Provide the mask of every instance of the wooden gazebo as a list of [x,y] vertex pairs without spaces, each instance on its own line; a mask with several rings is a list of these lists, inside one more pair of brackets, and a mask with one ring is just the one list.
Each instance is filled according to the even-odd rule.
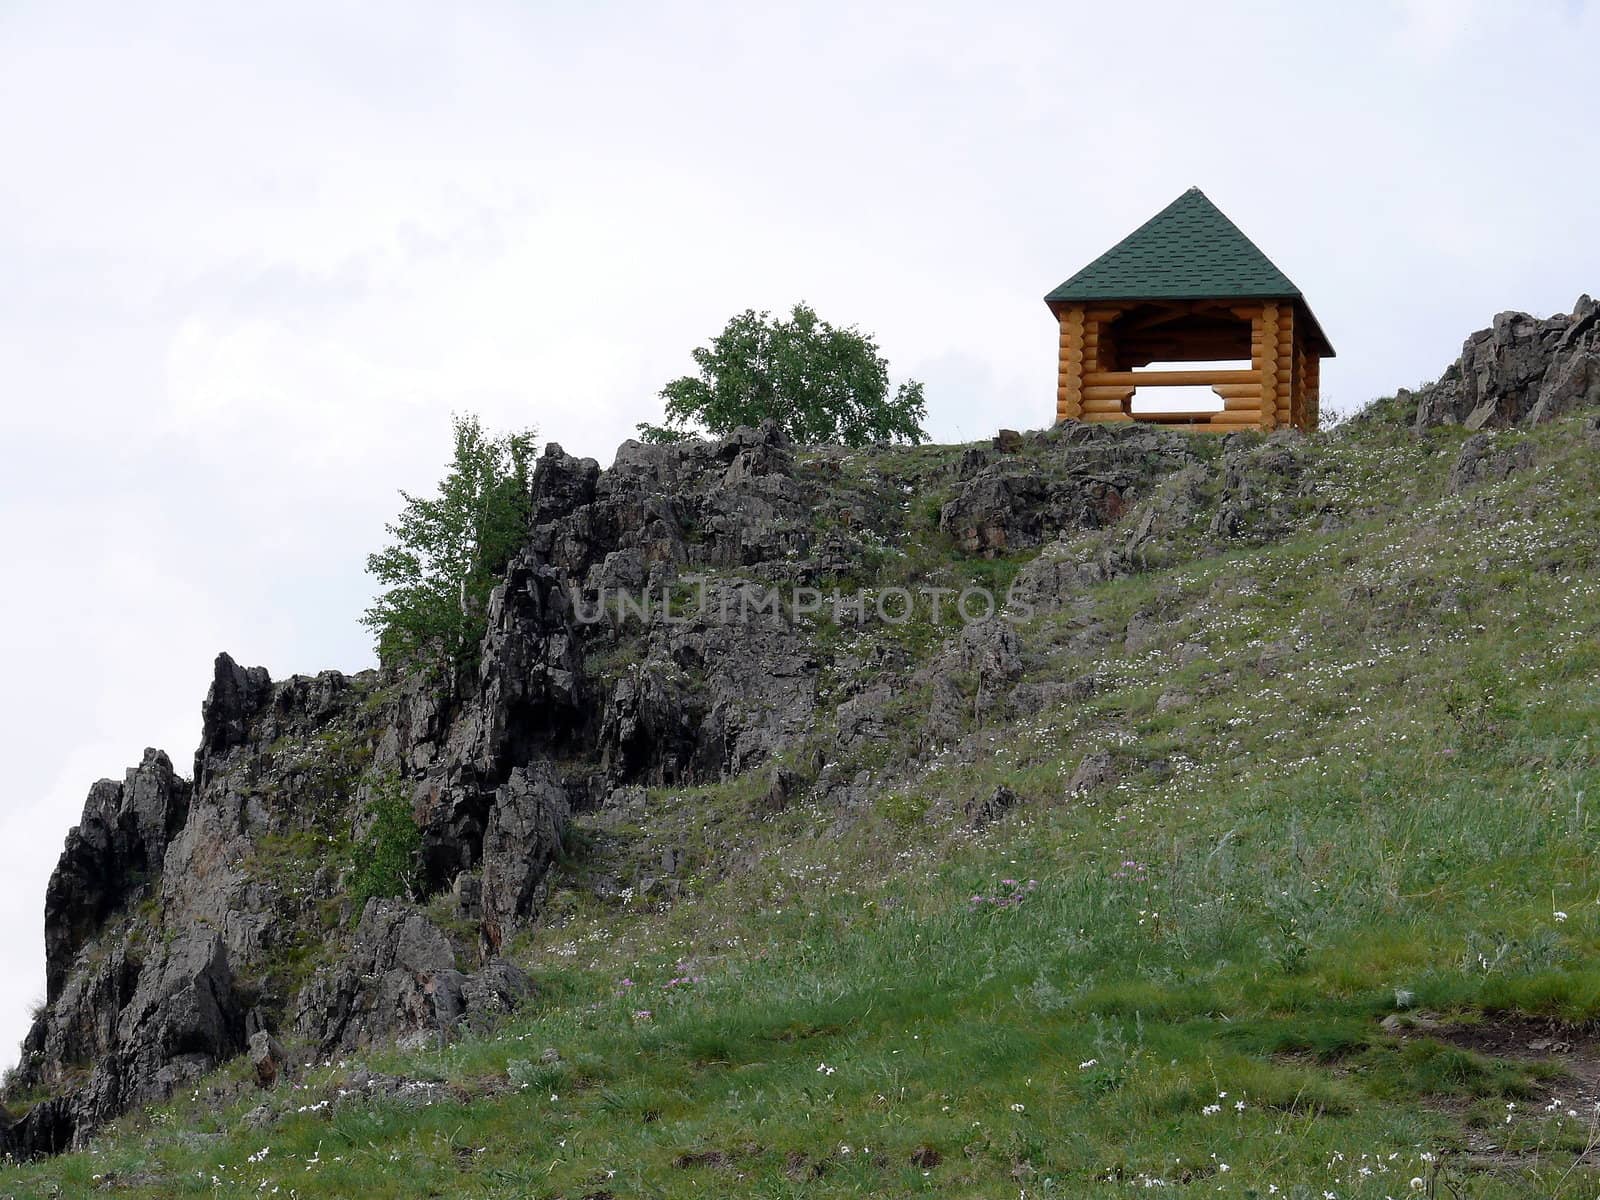
[[[1335,353],[1299,290],[1197,187],[1190,190],[1045,297],[1060,326],[1056,419],[1092,422],[1147,421],[1190,430],[1219,432],[1286,427],[1315,431],[1319,413],[1319,362]],[[1132,412],[1135,389],[1186,385],[1209,385],[1220,403],[1214,412]],[[1249,360],[1249,369],[1138,370],[1160,362],[1220,362]]]

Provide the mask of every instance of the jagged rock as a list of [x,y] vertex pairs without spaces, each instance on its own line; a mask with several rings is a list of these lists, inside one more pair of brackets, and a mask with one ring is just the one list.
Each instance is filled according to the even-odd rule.
[[64,1098],[52,1098],[35,1105],[0,1138],[0,1151],[16,1160],[26,1160],[64,1153],[73,1148],[79,1139],[80,1119],[69,1100]]
[[992,822],[1017,804],[1018,798],[1013,790],[1003,785],[998,785],[992,792],[984,796],[969,798],[962,807],[968,824],[974,828],[980,828]]
[[[541,903],[555,852],[573,808],[604,830],[644,824],[651,817],[642,786],[711,783],[771,764],[765,808],[780,809],[806,789],[839,811],[838,837],[893,777],[864,766],[893,734],[916,663],[910,650],[848,635],[837,648],[818,638],[807,615],[763,608],[770,588],[832,585],[928,519],[920,498],[929,484],[955,488],[941,524],[974,553],[1047,545],[1017,576],[1017,594],[1064,613],[1053,654],[1100,653],[1113,634],[1106,621],[1070,611],[1077,590],[1154,562],[1163,540],[1198,519],[1214,473],[1184,435],[1147,427],[1073,426],[968,450],[957,463],[833,447],[796,450],[771,423],[720,439],[669,446],[623,445],[609,471],[549,445],[534,467],[529,537],[491,598],[476,671],[299,675],[280,682],[223,654],[215,661],[191,787],[151,756],[122,785],[104,785],[63,863],[52,918],[52,1002],[28,1036],[20,1079],[63,1094],[29,1113],[5,1138],[51,1149],[82,1142],[98,1124],[251,1047],[273,1063],[269,1030],[328,1055],[398,1038],[422,1046],[490,1023],[529,994],[528,977],[495,953]],[[975,761],[988,721],[1087,698],[1094,678],[1022,682],[1023,653],[1013,628],[996,615],[949,638],[919,743],[949,735],[955,760]],[[454,899],[453,911],[480,928],[479,944],[456,943],[415,904],[392,898],[340,913],[358,863],[337,847],[364,833],[395,779],[423,830],[419,892]],[[703,594],[707,610],[638,630],[591,618],[602,589]],[[615,896],[629,883],[668,896],[683,866],[681,846],[653,846],[661,864],[591,874],[595,892]],[[1252,496],[1275,494],[1270,461],[1245,471]],[[833,612],[847,632],[854,620],[844,599]],[[1117,526],[1130,504],[1145,504],[1136,521]],[[819,749],[847,751],[824,770]]]
[[301,993],[293,1022],[295,1037],[316,1046],[321,1054],[349,1051],[419,1031],[438,1033],[452,1026],[458,1011],[462,977],[456,968],[456,955],[447,937],[418,910],[400,900],[368,900],[344,962],[318,975]]
[[1222,480],[1216,508],[1209,525],[1209,534],[1218,540],[1235,538],[1248,531],[1255,541],[1267,540],[1284,532],[1292,523],[1294,512],[1291,500],[1300,494],[1300,482],[1306,462],[1306,442],[1304,436],[1293,429],[1276,431],[1263,439],[1229,434],[1225,439]]
[[68,1064],[101,1061],[117,1049],[119,1017],[132,998],[138,982],[140,961],[129,955],[126,945],[114,945],[102,959],[72,972],[60,994],[32,1028],[24,1045],[20,1069],[25,1086],[59,1088],[68,1078]]
[[1080,762],[1068,784],[1067,791],[1073,794],[1085,792],[1115,784],[1118,777],[1114,758],[1108,750],[1100,749],[1088,752]]
[[1188,453],[1179,435],[1147,426],[1132,425],[1125,431],[1106,425],[1074,425],[1061,428],[1047,474],[1036,464],[1003,459],[964,481],[956,496],[941,509],[940,525],[965,551],[987,555],[1033,546],[1063,530],[1097,528],[1117,519],[1127,509],[1130,493],[1166,469],[1176,467]]
[[646,788],[636,786],[628,786],[614,789],[610,791],[600,807],[603,815],[624,820],[637,821],[643,818],[646,812],[648,796]]
[[1121,549],[1123,560],[1147,566],[1162,545],[1191,524],[1203,500],[1203,490],[1209,478],[1208,472],[1198,464],[1191,464],[1160,481],[1143,508],[1143,512],[1129,527]]
[[222,754],[246,740],[249,720],[271,699],[272,681],[265,667],[241,668],[225,651],[215,659],[213,683],[202,706],[202,745],[197,757],[196,782],[203,782],[202,759]]
[[263,1090],[272,1090],[287,1067],[287,1057],[281,1044],[269,1033],[263,1030],[255,1033],[249,1039],[248,1052],[254,1072],[254,1077],[257,1087]]
[[482,1031],[492,1027],[498,1017],[515,1012],[534,991],[533,982],[524,972],[503,959],[496,959],[463,981],[461,995],[464,1022]]
[[608,700],[600,736],[603,772],[618,782],[642,779],[655,784],[677,781],[694,759],[699,741],[698,730],[701,707],[692,697],[688,680],[680,668],[670,661],[655,659],[632,667],[616,684]]
[[1124,640],[1124,650],[1130,655],[1136,655],[1141,653],[1161,637],[1164,626],[1159,620],[1146,613],[1135,613],[1129,620]]
[[[991,618],[966,624],[947,644],[941,654],[915,675],[914,683],[932,686],[934,698],[927,709],[925,729],[933,741],[945,744],[963,734],[969,716],[978,718],[1009,702],[1023,669],[1020,641],[1012,624],[1003,618]],[[857,721],[858,714],[853,708],[848,714],[841,708],[841,734],[845,729],[845,720]],[[973,679],[970,694],[959,680]],[[860,728],[851,730],[850,741],[860,737]]]
[[423,1108],[452,1099],[448,1085],[436,1081],[413,1079],[397,1076],[371,1073],[363,1070],[355,1072],[346,1091],[350,1093],[349,1099],[360,1097],[382,1097],[412,1108]]
[[580,459],[567,454],[559,444],[552,442],[547,445],[543,454],[536,463],[531,486],[532,504],[531,525],[535,527],[546,525],[570,514],[593,500],[600,471],[597,461],[588,458]]
[[19,1156],[56,1153],[82,1145],[95,1128],[134,1105],[167,1100],[175,1089],[221,1064],[244,1049],[242,1009],[221,935],[193,927],[155,945],[142,965],[117,946],[108,961],[87,973],[75,973],[61,995],[30,1031],[19,1073],[23,1086],[60,1088],[67,1082],[73,1063],[94,1062],[88,1080],[33,1108],[10,1136]]
[[655,784],[708,781],[755,768],[809,735],[817,703],[817,681],[821,668],[804,629],[768,609],[774,595],[748,584],[709,586],[691,620],[652,631],[644,660],[630,665],[618,678],[606,703],[599,736],[602,769],[610,785],[639,781]]
[[[786,810],[794,798],[807,786],[808,780],[801,772],[781,766],[770,772],[768,784],[759,805],[761,811],[774,814]],[[675,864],[664,864],[664,870],[671,874]]]
[[1002,453],[1009,454],[1015,454],[1021,452],[1024,447],[1024,441],[1019,431],[1008,429],[1000,429],[993,440],[993,447]]
[[582,687],[582,665],[572,606],[564,582],[555,571],[525,553],[510,563],[503,583],[492,594],[475,707],[483,712],[481,743],[464,745],[456,754],[457,761],[491,773],[501,762],[521,760],[533,750],[559,745],[562,737],[583,721],[586,697]]
[[481,875],[473,872],[463,872],[457,876],[452,888],[454,903],[457,915],[464,920],[479,921],[483,915],[483,881]]
[[1263,646],[1257,658],[1256,669],[1262,676],[1271,676],[1280,673],[1293,656],[1295,648],[1293,641],[1282,639],[1271,641]]
[[295,1037],[316,1047],[319,1054],[346,1053],[389,1041],[428,1046],[449,1038],[463,1025],[485,1028],[497,1014],[513,1010],[532,989],[525,975],[509,964],[494,960],[473,976],[460,971],[451,941],[420,910],[403,901],[374,899],[367,903],[346,955],[337,965],[321,970],[301,992],[292,1022]]
[[1065,529],[1098,527],[1120,516],[1126,506],[1122,479],[1082,475],[1060,483],[1049,480],[1024,464],[1007,461],[992,465],[966,481],[958,492],[940,511],[939,525],[964,551],[988,556],[1038,545],[1047,533]]
[[1243,521],[1243,506],[1235,500],[1229,499],[1219,504],[1208,526],[1208,532],[1213,538],[1226,539],[1238,536]]
[[571,814],[571,802],[558,774],[549,763],[541,762],[513,769],[507,783],[498,790],[483,844],[483,872],[482,895],[483,921],[496,927],[495,941],[517,921],[530,915],[538,887],[561,847],[561,838]]
[[414,804],[422,832],[422,877],[427,892],[449,889],[461,872],[477,869],[496,798],[514,768],[539,755],[561,752],[579,738],[589,718],[580,647],[581,633],[565,580],[530,551],[522,553],[508,567],[502,584],[491,594],[476,689],[467,696],[449,729],[401,754],[401,738],[394,737],[395,757],[412,767]]
[[1098,686],[1096,678],[1091,674],[1067,681],[1046,681],[1022,683],[1011,694],[1013,706],[1018,716],[1031,716],[1063,704],[1080,703],[1092,697]]
[[1579,297],[1571,313],[1540,319],[1521,312],[1498,313],[1490,327],[1467,338],[1460,356],[1435,383],[1418,390],[1411,398],[1417,405],[1415,421],[1418,428],[1441,424],[1459,424],[1471,430],[1548,420],[1574,409],[1600,403],[1600,307],[1587,295]]
[[185,931],[155,949],[140,972],[137,990],[119,1017],[116,1056],[97,1071],[107,1089],[96,1105],[95,1118],[103,1120],[131,1104],[165,1100],[176,1087],[228,1060],[244,1048],[243,1009],[234,987],[234,979],[222,935],[200,929]]
[[837,740],[841,747],[850,748],[864,742],[880,741],[888,736],[887,708],[893,698],[889,688],[877,688],[853,698],[840,705],[837,711]]
[[1498,446],[1493,435],[1478,432],[1464,442],[1448,477],[1447,490],[1450,494],[1458,494],[1480,484],[1503,481],[1516,471],[1529,467],[1533,460],[1532,446],[1524,441],[1508,446]]
[[122,784],[103,779],[91,788],[79,825],[69,832],[65,848],[48,885],[45,909],[47,996],[52,1002],[61,996],[74,956],[115,911],[148,892],[162,870],[168,844],[187,819],[191,788],[176,776],[166,753],[147,748],[139,766],[127,770]]
[[1073,557],[1065,545],[1058,543],[1048,547],[1019,571],[1008,593],[1008,600],[1022,607],[1019,611],[1024,615],[1052,611],[1078,599],[1087,587],[1129,574],[1128,564],[1122,555],[1107,552],[1088,560]]
[[991,452],[983,447],[971,446],[963,451],[957,467],[957,478],[964,481],[973,478],[989,466],[993,460]]
[[1008,690],[1022,674],[1021,642],[1013,625],[1000,617],[966,624],[959,639],[959,653],[963,668],[976,673],[978,680],[978,704],[981,709],[992,705],[996,696]]

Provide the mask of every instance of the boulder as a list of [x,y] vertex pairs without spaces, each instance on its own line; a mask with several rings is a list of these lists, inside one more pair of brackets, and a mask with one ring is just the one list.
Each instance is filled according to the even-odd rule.
[[249,1040],[248,1053],[254,1072],[254,1077],[257,1087],[263,1090],[272,1090],[287,1069],[287,1057],[281,1044],[268,1031],[262,1030],[253,1034]]
[[119,1016],[114,1069],[107,1072],[95,1117],[105,1120],[130,1104],[167,1100],[176,1087],[227,1061],[244,1048],[244,1016],[222,935],[199,928],[180,932],[175,938],[156,947],[142,968],[134,996]]
[[969,798],[965,803],[963,809],[968,825],[974,828],[981,828],[1004,814],[1017,804],[1018,798],[1015,792],[1003,785],[997,785],[992,792]]
[[1447,488],[1448,494],[1458,494],[1478,485],[1503,481],[1515,472],[1531,466],[1533,459],[1533,449],[1530,444],[1520,441],[1509,446],[1498,444],[1496,438],[1488,433],[1476,433],[1463,443],[1449,474]]
[[1113,785],[1119,779],[1112,753],[1105,749],[1098,749],[1089,752],[1083,757],[1070,780],[1067,789],[1070,794],[1082,793]]
[[993,448],[1005,454],[1015,454],[1021,452],[1024,447],[1024,439],[1018,431],[1010,429],[1001,429],[993,439]]

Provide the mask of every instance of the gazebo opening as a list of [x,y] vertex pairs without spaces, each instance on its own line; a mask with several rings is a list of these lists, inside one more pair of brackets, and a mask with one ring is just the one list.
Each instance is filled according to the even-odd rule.
[[1289,426],[1312,431],[1318,422],[1320,359],[1334,352],[1298,289],[1197,189],[1190,189],[1155,217],[1045,297],[1060,326],[1057,419],[1102,422],[1138,420],[1212,432]]
[[[1165,413],[1183,414],[1186,420],[1196,414],[1209,415],[1224,410],[1225,401],[1213,388],[1202,385],[1136,388],[1129,400],[1129,413],[1140,420],[1149,420]],[[1200,368],[1211,364],[1193,362],[1164,362],[1150,365],[1152,370],[1186,370]]]

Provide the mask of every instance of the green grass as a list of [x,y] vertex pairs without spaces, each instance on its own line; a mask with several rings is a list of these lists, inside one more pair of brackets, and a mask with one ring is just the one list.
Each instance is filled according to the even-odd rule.
[[[365,1066],[448,1086],[432,1105],[345,1098],[356,1064],[317,1065],[268,1103],[287,1116],[263,1132],[242,1121],[264,1099],[231,1076],[120,1123],[92,1152],[6,1171],[0,1195],[259,1196],[337,1197],[1065,1196],[1143,1194],[1152,1180],[1190,1195],[1572,1197],[1595,1195],[1594,1113],[1571,1107],[1574,1083],[1549,1063],[1485,1057],[1453,1035],[1464,1021],[1541,1019],[1565,1023],[1580,1043],[1600,1020],[1600,604],[1598,455],[1565,423],[1538,431],[1536,468],[1462,497],[1441,496],[1459,432],[1412,434],[1362,421],[1319,439],[1287,529],[1250,528],[1227,546],[1205,542],[1201,510],[1164,567],[1086,590],[1090,610],[1039,616],[1027,632],[1029,682],[1094,675],[1094,698],[1032,715],[988,714],[958,753],[917,746],[917,705],[902,712],[904,745],[880,763],[876,803],[845,813],[816,797],[769,814],[756,776],[708,788],[652,790],[643,822],[581,829],[545,918],[512,948],[539,984],[538,999],[494,1034],[415,1055],[389,1051]],[[585,882],[600,870],[634,883],[672,849],[681,856],[677,897],[596,895]],[[1065,792],[1079,759],[1098,746],[1113,749],[1121,781],[1084,796]],[[961,805],[1006,783],[1020,805],[979,832],[968,827]],[[849,636],[931,654],[941,636],[871,630]],[[1121,635],[1134,614],[1156,614],[1157,632],[1132,653]],[[924,447],[895,467],[937,476],[938,460]],[[1067,552],[1089,551],[1114,531],[1084,534]],[[1188,702],[1158,713],[1157,699],[1180,688]],[[972,562],[948,560],[938,570],[972,579]],[[1425,1018],[1398,1032],[1383,1024],[1394,1013]]]

